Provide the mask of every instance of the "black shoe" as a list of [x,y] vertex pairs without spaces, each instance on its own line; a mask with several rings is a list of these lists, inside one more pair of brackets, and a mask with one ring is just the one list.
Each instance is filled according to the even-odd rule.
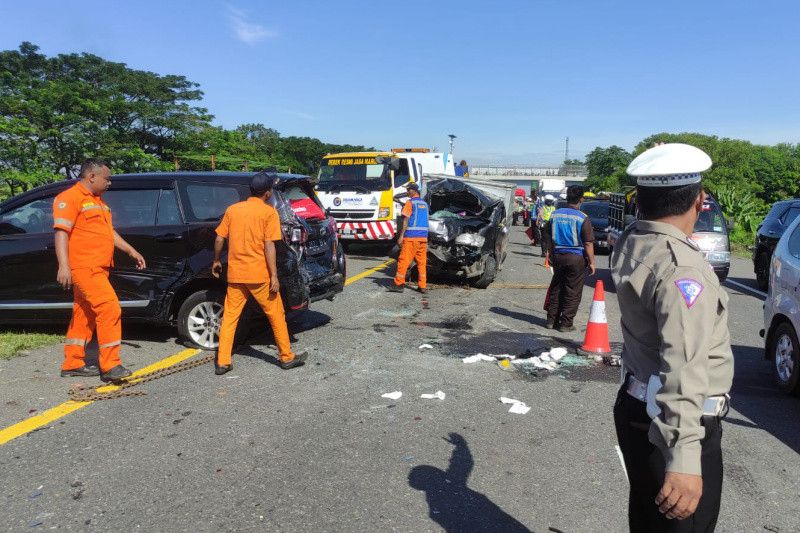
[[553,320],[547,320],[546,325],[545,323],[545,328],[549,330],[555,329],[555,321]]
[[111,369],[107,372],[101,373],[101,380],[105,382],[114,382],[121,381],[128,377],[132,375],[132,372],[120,364]]
[[280,368],[286,370],[302,366],[305,364],[308,355],[306,351],[301,351],[303,352],[296,353],[294,358],[290,361],[286,362],[280,362],[279,364]]
[[427,288],[418,288],[418,292],[422,294],[427,294],[429,292]]
[[215,374],[218,375],[222,375],[232,370],[232,364],[230,365],[219,365],[215,364]]
[[572,325],[567,326],[563,325],[562,325],[557,328],[558,331],[563,333],[576,331],[576,327]]
[[61,370],[60,377],[92,377],[100,375],[99,367],[88,365],[75,369],[67,370]]
[[389,286],[386,289],[387,292],[395,292],[400,293],[404,292],[405,286],[403,285],[397,285],[393,283]]

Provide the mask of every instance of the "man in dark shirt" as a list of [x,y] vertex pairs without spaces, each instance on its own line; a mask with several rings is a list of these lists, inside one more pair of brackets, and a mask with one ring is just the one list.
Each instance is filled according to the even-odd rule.
[[580,186],[572,186],[567,189],[567,207],[555,210],[545,230],[550,235],[547,254],[555,271],[548,290],[549,302],[547,309],[547,329],[557,328],[561,332],[575,331],[573,320],[581,301],[585,272],[587,265],[594,276],[595,268],[593,245],[594,237],[590,218],[579,209],[583,200],[584,188]]

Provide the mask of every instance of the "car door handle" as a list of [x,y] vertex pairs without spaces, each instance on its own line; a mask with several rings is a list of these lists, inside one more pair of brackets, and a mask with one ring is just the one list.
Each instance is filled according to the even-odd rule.
[[177,241],[182,240],[183,236],[180,234],[165,234],[167,235],[160,236],[155,239],[158,242],[173,242]]

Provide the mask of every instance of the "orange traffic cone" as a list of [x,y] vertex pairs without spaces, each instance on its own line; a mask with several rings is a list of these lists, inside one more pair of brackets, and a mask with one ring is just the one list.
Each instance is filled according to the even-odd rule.
[[605,311],[604,290],[603,282],[599,279],[596,283],[593,300],[590,311],[590,315],[583,344],[578,351],[583,355],[602,355],[611,353],[609,341],[608,325]]

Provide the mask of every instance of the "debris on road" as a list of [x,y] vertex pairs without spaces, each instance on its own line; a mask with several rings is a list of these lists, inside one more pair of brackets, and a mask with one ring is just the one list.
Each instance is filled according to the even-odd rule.
[[397,400],[402,397],[402,392],[400,391],[393,391],[395,392],[386,393],[381,395],[382,398],[385,398],[393,400]]
[[503,404],[510,404],[511,406],[508,412],[516,414],[525,414],[530,411],[530,407],[523,402],[515,399],[505,397],[501,397],[500,400]]
[[487,355],[482,353],[478,353],[478,354],[471,356],[466,357],[462,359],[462,363],[473,363],[483,361],[496,361],[496,356]]
[[444,400],[446,395],[443,391],[439,390],[437,392],[433,394],[425,393],[421,394],[420,398],[427,399],[435,399]]
[[429,350],[434,348],[432,345],[428,344],[423,344],[418,347],[419,350]]
[[43,494],[43,485],[40,485],[39,487],[30,494],[29,499],[33,499],[37,498]]

